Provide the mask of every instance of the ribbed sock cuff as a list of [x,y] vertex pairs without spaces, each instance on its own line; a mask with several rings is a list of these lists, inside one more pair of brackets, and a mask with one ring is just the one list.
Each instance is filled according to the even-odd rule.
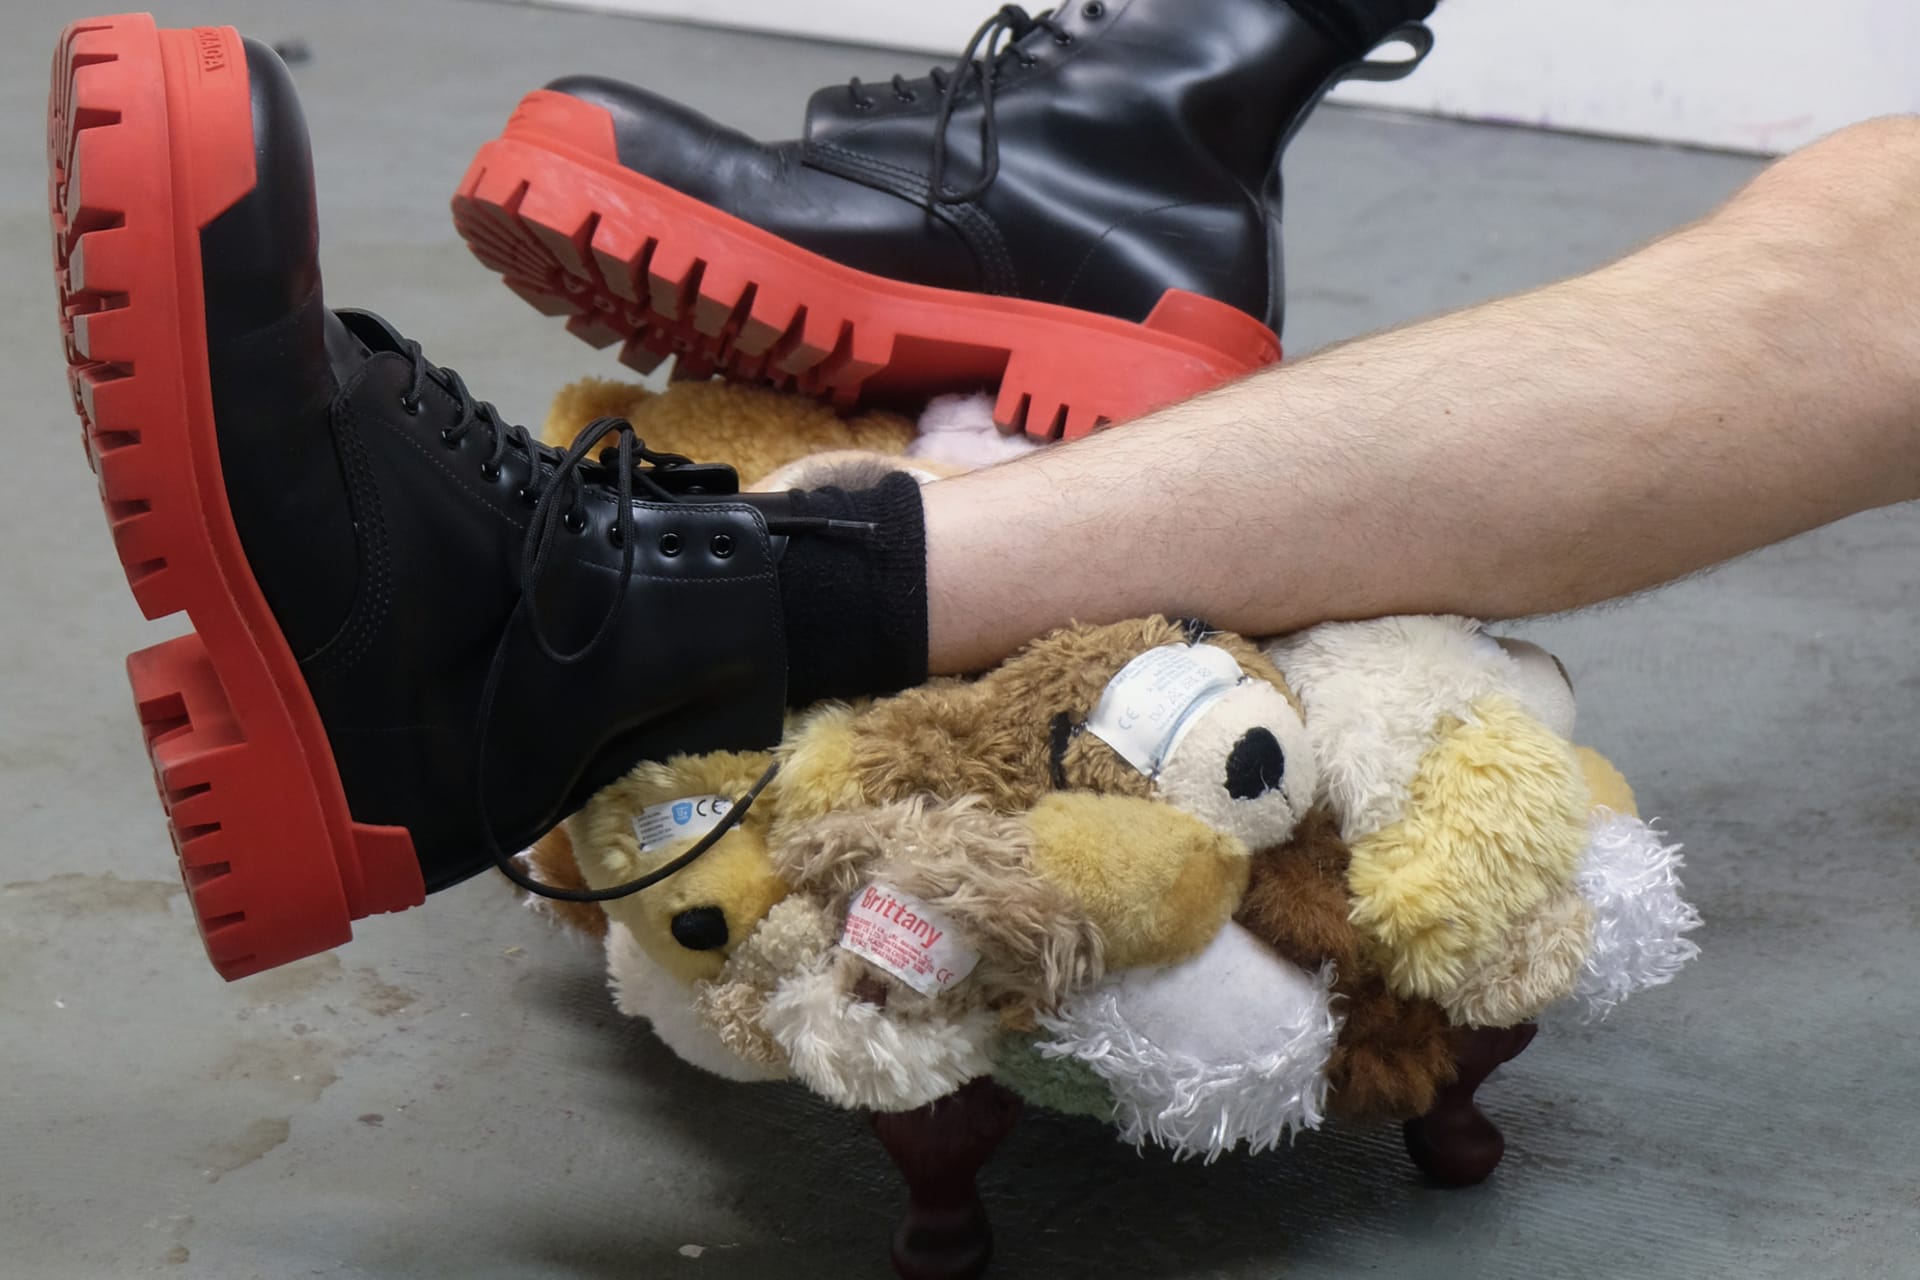
[[823,699],[895,692],[922,683],[927,677],[928,628],[924,518],[918,483],[905,474],[892,474],[872,489],[849,491],[833,487],[793,494],[792,514],[872,524],[873,532],[803,532],[792,535],[779,569],[787,637],[789,705],[799,707]]

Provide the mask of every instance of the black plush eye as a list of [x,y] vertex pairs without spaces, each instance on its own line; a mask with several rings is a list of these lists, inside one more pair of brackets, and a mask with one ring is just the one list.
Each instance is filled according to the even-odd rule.
[[1068,787],[1064,763],[1065,756],[1075,734],[1075,723],[1067,712],[1060,712],[1053,717],[1050,730],[1049,772],[1051,785],[1057,790],[1064,790]]
[[1234,799],[1253,799],[1279,788],[1284,778],[1285,764],[1284,753],[1275,735],[1268,729],[1256,727],[1247,731],[1235,745],[1227,760],[1224,780],[1228,794]]
[[670,932],[677,943],[688,950],[697,951],[715,950],[725,946],[728,940],[728,928],[723,911],[718,907],[704,906],[685,910],[675,915],[670,922]]

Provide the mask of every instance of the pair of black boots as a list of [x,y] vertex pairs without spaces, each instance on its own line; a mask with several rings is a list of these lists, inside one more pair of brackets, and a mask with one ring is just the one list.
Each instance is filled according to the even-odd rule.
[[[147,617],[187,611],[194,631],[129,659],[137,703],[187,884],[215,966],[231,979],[341,944],[357,916],[405,908],[519,850],[639,759],[774,743],[787,705],[907,686],[926,676],[924,553],[918,492],[904,476],[870,491],[740,495],[731,471],[649,451],[624,423],[596,422],[565,452],[532,441],[376,315],[328,310],[321,291],[312,171],[300,106],[279,59],[229,28],[161,30],[145,15],[75,22],[57,49],[50,107],[50,203],[71,382],[119,556]],[[800,141],[765,146],[634,87],[574,78],[532,95],[476,160],[455,201],[456,220],[477,253],[528,299],[644,368],[660,360],[836,399],[910,403],[955,388],[995,388],[1001,424],[1046,438],[1082,434],[1279,358],[1279,153],[1316,101],[1342,77],[1403,75],[1426,49],[1423,0],[1091,0],[1032,18],[1010,5],[991,18],[952,70],[816,93]],[[1391,35],[1416,49],[1405,64],[1365,61]]]

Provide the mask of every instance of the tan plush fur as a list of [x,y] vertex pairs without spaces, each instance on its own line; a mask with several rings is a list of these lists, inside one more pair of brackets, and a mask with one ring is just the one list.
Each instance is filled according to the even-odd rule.
[[900,415],[875,411],[844,418],[826,405],[772,389],[722,382],[676,382],[659,394],[631,384],[589,378],[564,389],[551,406],[541,437],[548,443],[566,446],[585,425],[597,417],[622,417],[632,422],[638,435],[652,450],[682,454],[696,461],[731,465],[745,482],[756,481],[783,466],[827,450],[860,450],[889,455],[900,455],[915,436],[915,424]]
[[1554,891],[1508,928],[1496,952],[1467,969],[1461,980],[1438,998],[1453,1023],[1463,1026],[1505,1027],[1529,1020],[1572,992],[1592,942],[1593,909],[1569,886]]
[[1320,808],[1309,813],[1286,844],[1257,852],[1252,858],[1250,883],[1234,919],[1284,958],[1310,971],[1331,960],[1335,967],[1335,1007],[1344,1019],[1328,1068],[1330,1108],[1350,1118],[1410,1118],[1431,1109],[1438,1087],[1452,1081],[1456,1071],[1446,1014],[1432,1001],[1396,996],[1365,958],[1365,941],[1351,921],[1347,876],[1350,853],[1332,814]]
[[[637,942],[657,964],[687,983],[717,977],[728,954],[788,891],[767,856],[768,815],[757,803],[744,820],[692,865],[647,890],[603,904],[608,915],[628,926]],[[702,756],[680,756],[661,764],[643,763],[599,793],[568,823],[582,876],[594,888],[612,887],[652,870],[685,851],[691,841],[679,841],[642,853],[632,824],[646,806],[704,794],[738,798],[764,773],[771,759],[766,753],[718,753]],[[726,922],[727,944],[714,950],[690,950],[675,941],[671,922],[682,912],[705,907],[719,908]]]
[[1064,890],[1100,929],[1109,968],[1178,963],[1200,953],[1224,924],[1244,892],[1250,863],[1244,845],[1170,806],[1133,797],[1064,792],[1042,798],[1027,815],[1034,865],[1044,880]]
[[[991,1067],[991,1045],[1003,1025],[1026,1026],[1070,992],[1097,980],[1103,970],[1101,933],[1068,895],[1035,872],[1027,824],[968,800],[944,804],[916,800],[831,816],[795,828],[775,847],[776,868],[796,889],[729,962],[720,982],[703,986],[699,1010],[725,1043],[758,1059],[772,1053],[813,1090],[845,1106],[897,1111],[928,1104]],[[946,988],[923,993],[852,951],[820,942],[836,936],[853,895],[871,882],[883,883],[938,917],[979,960],[968,975]]]
[[969,799],[940,805],[914,800],[858,813],[829,816],[794,833],[777,847],[775,867],[798,890],[822,902],[831,917],[844,918],[850,898],[865,884],[882,880],[950,919],[980,956],[979,966],[959,986],[972,989],[967,1002],[1050,1008],[1066,993],[1097,978],[1104,965],[1102,935],[1064,887],[1037,873],[1032,836],[1024,821],[995,814]]
[[1588,793],[1570,747],[1509,699],[1495,694],[1476,701],[1464,722],[1444,726],[1437,744],[1422,758],[1410,786],[1408,809],[1399,820],[1352,843],[1353,920],[1378,944],[1388,982],[1400,994],[1439,997],[1460,982],[1469,968],[1497,954],[1509,927],[1571,878],[1587,840]]

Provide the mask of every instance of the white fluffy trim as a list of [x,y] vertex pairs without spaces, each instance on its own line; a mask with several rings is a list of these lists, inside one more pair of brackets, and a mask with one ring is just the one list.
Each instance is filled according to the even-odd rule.
[[983,468],[1033,451],[1042,445],[1024,436],[1004,434],[993,421],[993,400],[984,394],[962,395],[939,396],[929,402],[919,421],[919,434],[909,445],[906,452],[908,457],[973,469]]
[[1594,909],[1593,944],[1572,997],[1584,1005],[1587,1020],[1599,1019],[1636,991],[1665,984],[1699,953],[1699,947],[1684,935],[1702,925],[1698,910],[1682,898],[1680,844],[1665,845],[1662,832],[1638,818],[1601,809],[1590,820],[1590,841],[1575,879],[1576,888]]
[[648,1021],[657,1037],[676,1055],[691,1065],[735,1082],[758,1082],[782,1078],[778,1072],[738,1057],[694,1013],[691,989],[653,961],[639,945],[626,925],[611,921],[605,942],[609,982],[619,1012]]
[[968,1081],[991,1072],[990,1043],[999,1028],[996,1018],[982,1010],[955,1016],[931,1010],[904,1019],[844,993],[830,964],[820,963],[780,981],[764,1012],[761,1023],[787,1053],[795,1076],[820,1095],[841,1106],[879,1111],[909,1111],[942,1098]]
[[1237,925],[1228,925],[1202,955],[1179,966],[1126,971],[1070,999],[1056,1015],[1043,1016],[1039,1052],[1051,1058],[1078,1058],[1110,1084],[1122,1141],[1163,1145],[1178,1157],[1199,1156],[1208,1162],[1244,1142],[1253,1154],[1277,1145],[1295,1130],[1317,1128],[1323,1120],[1327,1087],[1325,1069],[1341,1023],[1331,1004],[1332,967],[1311,975],[1277,957]]

